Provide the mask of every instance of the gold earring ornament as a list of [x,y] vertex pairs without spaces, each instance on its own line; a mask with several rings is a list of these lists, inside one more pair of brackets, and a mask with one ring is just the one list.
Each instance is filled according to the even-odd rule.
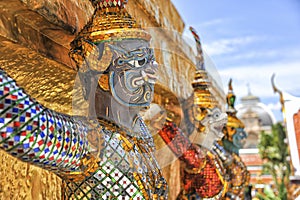
[[107,74],[102,74],[99,79],[98,82],[99,85],[102,90],[107,92],[108,91],[110,90],[109,83],[109,75]]

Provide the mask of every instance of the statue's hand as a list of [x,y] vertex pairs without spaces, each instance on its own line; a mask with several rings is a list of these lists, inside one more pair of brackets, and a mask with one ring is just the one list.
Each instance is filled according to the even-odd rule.
[[217,154],[222,161],[225,167],[227,167],[231,165],[233,161],[233,158],[230,153],[229,153],[225,150],[223,146],[221,146],[216,142],[215,141],[212,149],[217,153]]
[[154,133],[162,129],[167,119],[167,113],[165,109],[157,104],[153,103],[151,103],[149,109],[144,111],[143,111],[140,113],[143,119],[148,126],[151,132]]

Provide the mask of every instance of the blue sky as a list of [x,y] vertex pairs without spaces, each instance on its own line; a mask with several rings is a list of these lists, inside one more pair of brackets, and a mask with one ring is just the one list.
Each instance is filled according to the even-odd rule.
[[218,0],[171,0],[178,10],[186,25],[186,30],[184,34],[187,38],[192,37],[188,30],[188,26],[193,26],[197,31],[200,36],[204,50],[213,61],[221,77],[226,92],[229,78],[233,78],[233,85],[235,93],[238,99],[248,94],[248,84],[250,87],[251,93],[260,97],[261,101],[267,105],[273,112],[277,120],[282,120],[278,95],[273,93],[270,80],[273,73],[277,74],[276,75],[275,81],[278,88],[295,96],[300,96],[300,0],[253,0],[249,1],[231,0],[222,1]]

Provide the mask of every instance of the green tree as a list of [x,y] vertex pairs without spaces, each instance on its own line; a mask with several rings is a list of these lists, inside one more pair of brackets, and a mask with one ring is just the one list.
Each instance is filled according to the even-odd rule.
[[269,135],[269,133],[262,132],[259,145],[258,144],[259,152],[261,157],[264,161],[263,169],[263,173],[270,174],[272,175],[275,184],[272,192],[269,190],[262,194],[259,195],[261,199],[270,200],[288,200],[287,187],[289,183],[290,169],[290,164],[287,158],[289,155],[288,146],[286,142],[286,133],[284,127],[279,123],[272,126],[272,131]]

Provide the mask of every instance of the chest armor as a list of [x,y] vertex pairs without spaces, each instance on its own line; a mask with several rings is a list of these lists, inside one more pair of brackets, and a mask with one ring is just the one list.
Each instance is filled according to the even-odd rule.
[[196,199],[220,199],[224,195],[227,190],[228,186],[228,182],[224,179],[225,169],[222,164],[221,160],[215,155],[209,152],[208,153],[205,158],[204,162],[200,168],[196,168],[190,169],[184,167],[183,170],[184,189],[183,193],[187,194],[183,196],[186,196],[194,193],[200,196]]
[[165,180],[162,176],[159,168],[153,153],[153,141],[146,129],[141,128],[141,134],[136,137],[132,136],[125,131],[120,129],[110,129],[108,124],[102,127],[103,140],[101,143],[101,149],[98,154],[99,158],[95,160],[96,164],[92,168],[90,167],[87,169],[83,180],[79,175],[70,176],[72,180],[68,179],[64,182],[65,190],[65,199],[134,199],[138,200],[147,199],[167,199],[167,185]]

